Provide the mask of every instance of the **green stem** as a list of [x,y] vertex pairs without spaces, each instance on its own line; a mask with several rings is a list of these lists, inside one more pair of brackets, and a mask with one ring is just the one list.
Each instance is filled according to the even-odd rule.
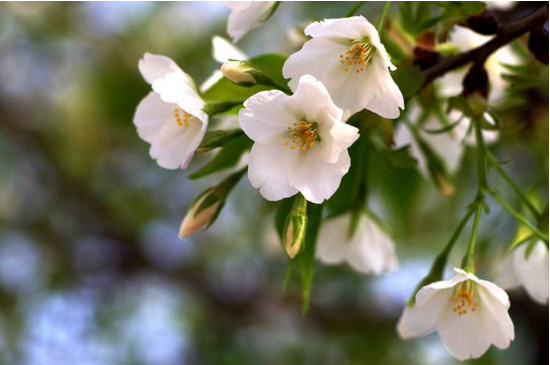
[[462,219],[457,227],[453,233],[450,239],[443,249],[438,255],[432,264],[431,268],[427,276],[419,283],[409,299],[409,305],[414,304],[415,297],[417,292],[424,286],[431,283],[442,279],[443,271],[446,264],[448,256],[450,252],[457,240],[464,227],[467,223],[471,217],[474,212],[474,209],[469,209],[466,215]]
[[377,29],[378,33],[380,33],[383,27],[385,19],[389,9],[391,1],[386,1],[378,22]]
[[499,194],[493,189],[488,189],[489,194],[507,211],[519,221],[527,227],[536,235],[545,242],[548,243],[549,241],[548,235],[540,230],[526,219],[522,214],[517,211]]
[[[474,264],[475,244],[476,244],[479,225],[480,220],[483,210],[483,198],[482,198],[476,202],[476,206],[474,220],[473,224],[472,231],[469,242],[467,252],[463,260],[462,267],[465,270],[469,272],[474,273]],[[479,195],[477,199],[480,199]]]
[[349,17],[354,16],[357,11],[367,2],[365,1],[359,1],[361,2],[357,2],[349,11],[345,16],[345,17]]
[[536,219],[540,218],[540,214],[538,210],[529,200],[522,191],[511,178],[504,170],[494,156],[487,152],[491,165],[495,170],[503,179],[514,191],[518,196],[525,206],[529,209]]

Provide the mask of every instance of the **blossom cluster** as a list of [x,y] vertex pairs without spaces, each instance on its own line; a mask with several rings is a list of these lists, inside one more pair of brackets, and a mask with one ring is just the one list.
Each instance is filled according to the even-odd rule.
[[[395,68],[376,28],[363,15],[337,19],[327,19],[309,24],[304,30],[307,39],[300,50],[289,56],[282,67],[282,76],[288,80],[288,87],[272,87],[256,93],[243,101],[237,116],[241,131],[253,142],[248,159],[247,173],[250,183],[267,201],[277,201],[297,195],[314,204],[323,204],[335,194],[352,164],[348,150],[360,137],[360,129],[349,121],[352,116],[365,110],[387,119],[397,119],[405,107],[404,96],[390,74]],[[134,118],[139,137],[150,144],[150,155],[161,167],[169,169],[186,169],[206,134],[210,115],[202,93],[224,77],[241,86],[260,84],[274,86],[269,77],[249,63],[245,54],[219,37],[214,38],[214,58],[224,64],[198,91],[192,78],[167,57],[146,53],[139,63],[139,71],[153,89],[138,105]],[[492,344],[501,349],[507,348],[514,337],[514,327],[508,312],[510,304],[507,293],[495,284],[478,278],[470,269],[458,269],[450,279],[435,278],[418,290],[404,310],[396,329],[403,339],[422,337],[436,331],[452,355],[460,360],[482,356]],[[393,241],[374,215],[365,206],[325,220],[319,231],[315,257],[327,264],[346,263],[359,272],[377,274],[396,269],[398,264]],[[471,120],[456,109],[447,117],[459,121],[450,133],[429,136],[413,133],[403,124],[399,125],[394,138],[397,146],[408,145],[421,173],[427,177],[430,172],[430,162],[425,159],[419,138],[424,138],[453,174],[458,168],[464,144],[475,146],[477,142],[469,132]],[[522,284],[535,300],[543,304],[548,302],[548,246],[541,241],[517,246],[502,265],[497,281],[504,289]],[[180,237],[185,237],[212,223],[240,175],[236,174],[198,197],[182,223]],[[273,13],[276,2],[229,2],[231,13],[228,20],[228,33],[236,43],[251,29],[257,27]],[[287,223],[287,251],[292,259],[299,253],[301,241],[307,219]],[[419,119],[420,106],[410,103],[407,113],[410,120]],[[498,140],[498,132],[482,131],[485,144]],[[421,128],[437,128],[439,121],[433,116],[426,118]],[[488,113],[484,118],[491,124],[491,117]],[[297,216],[302,218],[303,208]]]

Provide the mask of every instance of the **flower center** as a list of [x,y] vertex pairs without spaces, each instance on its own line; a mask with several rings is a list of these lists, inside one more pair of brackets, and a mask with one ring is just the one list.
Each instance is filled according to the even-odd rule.
[[180,108],[176,107],[175,109],[174,107],[174,118],[179,127],[186,127],[189,125],[189,121],[193,116],[190,114],[184,111]]
[[452,311],[460,316],[468,313],[468,311],[475,312],[478,304],[477,304],[471,283],[469,281],[461,283],[458,287],[453,293],[449,299],[450,302],[455,302],[452,306]]
[[359,73],[363,71],[367,65],[372,59],[376,51],[376,47],[373,46],[368,38],[363,39],[365,40],[349,40],[350,45],[348,49],[344,54],[339,54],[340,62],[344,67],[344,71],[347,72],[351,70]]
[[314,146],[317,141],[318,143],[321,139],[317,133],[317,123],[310,123],[306,121],[300,120],[301,121],[294,122],[293,125],[288,127],[288,137],[282,145],[288,146],[291,150],[298,149],[301,151],[305,151]]

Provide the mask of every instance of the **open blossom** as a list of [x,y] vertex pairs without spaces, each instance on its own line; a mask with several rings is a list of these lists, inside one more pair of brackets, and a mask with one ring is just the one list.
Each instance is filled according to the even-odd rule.
[[353,214],[349,213],[324,221],[317,240],[316,257],[325,264],[335,264],[346,262],[354,269],[363,273],[367,273],[371,272],[377,274],[387,271],[396,269],[398,264],[393,243],[390,237],[383,231],[379,228],[377,224],[364,213],[360,214],[355,232],[350,237],[350,227],[352,223]]
[[[475,137],[473,129],[470,131],[471,119],[463,116],[460,111],[453,109],[447,116],[449,122],[454,123],[462,119],[454,128],[444,133],[435,134],[426,132],[425,130],[439,130],[445,127],[443,123],[432,113],[419,129],[420,135],[426,143],[443,161],[451,174],[455,173],[460,166],[465,149],[468,146],[475,145]],[[425,178],[429,176],[428,166],[428,162],[419,145],[406,125],[402,123],[398,126],[394,135],[394,141],[397,148],[409,145],[409,149],[411,156],[417,160],[419,170]],[[499,135],[499,131],[483,130],[482,135],[485,143],[488,145],[495,143],[498,139]],[[416,122],[421,116],[421,109],[417,104],[413,104],[409,109],[409,120],[418,125]],[[489,124],[492,120],[490,115],[486,112],[485,117]]]
[[225,4],[230,8],[231,12],[228,19],[227,27],[227,31],[235,43],[239,41],[248,31],[259,26],[270,14],[275,3],[275,1],[226,1]]
[[308,74],[301,78],[294,94],[289,96],[278,90],[262,91],[247,99],[238,116],[240,125],[244,132],[254,141],[249,160],[248,177],[253,187],[258,188],[265,199],[274,201],[289,197],[299,192],[310,202],[319,203],[332,196],[337,189],[344,174],[348,172],[350,165],[350,158],[347,150],[358,137],[358,129],[343,122],[342,118],[343,112],[332,101],[323,84]]
[[547,305],[549,296],[549,252],[547,247],[544,242],[539,240],[531,248],[528,242],[514,249],[501,264],[496,282],[505,289],[509,289],[521,285],[524,287],[529,296],[542,305]]
[[146,81],[151,85],[153,90],[139,103],[134,116],[134,123],[141,138],[150,144],[150,155],[162,167],[169,169],[186,168],[191,160],[206,131],[208,121],[208,117],[203,111],[204,102],[197,93],[192,79],[177,66],[175,62],[168,57],[146,53],[139,63],[139,70]]
[[507,310],[510,305],[508,297],[505,291],[493,283],[479,279],[474,275],[463,270],[455,268],[456,275],[447,280],[435,282],[425,286],[416,294],[415,303],[410,307],[406,307],[399,321],[397,328],[399,335],[404,339],[423,337],[436,331],[452,356],[460,360],[479,357],[485,353],[491,344],[500,349],[506,349],[514,338],[514,327]]
[[299,76],[310,73],[325,85],[336,105],[344,109],[346,118],[363,109],[367,109],[386,118],[397,118],[400,113],[399,108],[404,109],[404,100],[401,92],[391,77],[389,70],[395,69],[389,58],[384,46],[381,42],[376,28],[361,15],[348,18],[332,19],[312,23],[304,29],[305,34],[312,37],[299,51],[290,56],[283,66],[283,74],[285,78],[291,78],[289,85],[293,91],[297,88]]

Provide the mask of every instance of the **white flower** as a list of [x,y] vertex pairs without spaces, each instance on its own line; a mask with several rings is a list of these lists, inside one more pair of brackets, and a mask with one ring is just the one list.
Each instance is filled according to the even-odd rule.
[[[475,135],[474,131],[470,129],[471,120],[463,115],[460,111],[453,109],[447,116],[448,122],[454,123],[462,119],[453,129],[447,132],[435,134],[426,132],[426,130],[439,130],[444,128],[444,124],[432,113],[419,129],[420,135],[429,146],[443,161],[451,174],[455,173],[459,168],[466,146],[475,145]],[[408,145],[411,156],[417,160],[419,170],[424,177],[429,177],[428,164],[427,160],[419,145],[415,139],[407,126],[401,123],[396,130],[394,136],[394,140],[397,149],[398,148]],[[488,145],[492,144],[498,140],[499,135],[498,131],[482,130],[484,142]],[[416,104],[412,104],[409,110],[409,120],[418,126],[417,120],[421,117],[421,108]],[[490,115],[486,112],[485,116],[488,121],[494,123]]]
[[316,257],[325,264],[335,264],[346,262],[354,269],[363,273],[367,273],[371,272],[377,274],[387,271],[397,269],[398,264],[393,243],[390,237],[378,227],[376,223],[372,220],[364,213],[360,214],[354,234],[350,237],[350,228],[354,214],[348,213],[326,221],[323,224],[317,240]]
[[[502,100],[510,82],[504,79],[503,75],[510,72],[502,64],[508,64],[517,65],[521,64],[521,60],[509,44],[500,48],[488,57],[484,65],[488,75],[490,85],[488,99],[491,104]],[[455,26],[453,31],[450,35],[449,42],[455,45],[462,53],[482,45],[491,40],[494,37],[481,35],[467,28],[459,26]],[[435,81],[443,96],[454,96],[462,93],[462,81],[469,68],[462,68],[461,70],[448,73],[441,78]]]
[[508,309],[510,305],[507,293],[492,282],[479,279],[474,275],[455,267],[456,275],[447,280],[435,282],[425,286],[417,293],[414,305],[410,307],[406,307],[399,321],[397,328],[399,335],[404,339],[423,337],[436,331],[452,356],[460,360],[479,357],[486,352],[491,343],[500,349],[506,349],[514,338],[514,327],[508,313]]
[[[220,63],[223,64],[231,60],[238,60],[240,61],[248,59],[248,56],[238,48],[223,38],[219,36],[212,36],[212,55],[215,60]],[[221,79],[223,78],[223,73],[219,70],[217,70],[201,84],[200,89],[201,92],[205,92],[207,90]]]
[[283,77],[292,79],[289,83],[290,89],[295,90],[297,86],[299,77],[305,74],[311,74],[325,85],[336,105],[344,109],[346,118],[363,109],[367,109],[387,118],[397,118],[400,113],[399,108],[404,108],[403,96],[392,78],[388,69],[395,70],[374,26],[361,16],[355,16],[349,18],[329,19],[319,22],[315,22],[306,27],[304,31],[306,35],[314,37],[305,43],[301,50],[291,55],[283,66]]
[[227,28],[227,33],[232,37],[234,44],[238,41],[250,30],[259,26],[270,14],[275,3],[275,1],[226,1],[225,4],[230,8],[231,12],[228,19]]
[[150,144],[150,155],[162,167],[169,169],[186,168],[205,134],[208,122],[208,117],[203,111],[204,102],[197,93],[192,79],[184,72],[168,57],[146,53],[139,63],[139,70],[146,81],[152,85],[153,90],[139,103],[134,116],[134,124],[136,125],[138,134],[142,139]]
[[509,289],[521,285],[525,288],[530,297],[542,305],[547,305],[549,296],[549,251],[543,241],[537,241],[528,253],[529,244],[525,243],[518,247],[510,254],[506,258],[501,264],[497,278],[496,283],[505,289]]
[[348,172],[350,165],[350,159],[347,150],[358,137],[358,129],[342,122],[342,110],[334,104],[323,84],[308,74],[301,78],[295,92],[291,97],[277,90],[259,92],[245,101],[244,108],[239,111],[239,122],[244,132],[255,142],[252,148],[249,161],[248,176],[252,186],[259,189],[264,198],[273,201],[289,197],[300,191],[309,202],[319,203],[333,195],[337,189],[344,174]]

